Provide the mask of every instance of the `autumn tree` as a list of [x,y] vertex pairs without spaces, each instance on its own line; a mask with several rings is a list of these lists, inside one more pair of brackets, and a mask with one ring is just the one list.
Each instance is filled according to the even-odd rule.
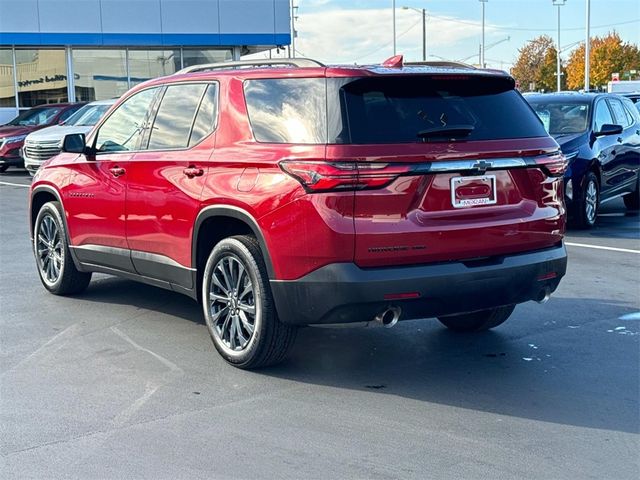
[[556,89],[556,64],[557,52],[553,38],[546,35],[542,35],[526,43],[519,51],[519,56],[511,71],[511,73],[519,84],[521,90],[525,91],[542,89],[548,91]]
[[[595,87],[606,85],[611,79],[611,74],[618,72],[622,75],[632,69],[640,70],[640,51],[637,45],[623,42],[619,35],[615,31],[603,37],[593,37],[590,41],[590,86]],[[584,88],[585,54],[585,47],[584,42],[571,53],[567,65],[567,84],[570,89]]]

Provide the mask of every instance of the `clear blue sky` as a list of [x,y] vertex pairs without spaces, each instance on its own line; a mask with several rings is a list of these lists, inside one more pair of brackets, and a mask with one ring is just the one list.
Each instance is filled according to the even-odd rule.
[[[307,56],[327,62],[351,62],[366,63],[378,62],[392,55],[392,0],[295,0],[298,6],[297,35],[297,50]],[[419,60],[422,54],[422,38],[421,15],[414,11],[401,9],[405,5],[419,9],[426,8],[428,16],[428,54],[458,60],[475,55],[466,61],[476,63],[480,39],[481,3],[477,0],[397,0],[397,51],[410,60]],[[489,0],[486,4],[486,45],[505,40],[485,52],[488,66],[508,69],[517,57],[517,51],[526,41],[544,33],[556,38],[557,8],[552,5],[552,0]],[[640,0],[591,0],[592,35],[602,35],[615,29],[625,41],[640,44]],[[562,47],[575,45],[585,38],[585,0],[567,0],[565,6],[561,7]]]

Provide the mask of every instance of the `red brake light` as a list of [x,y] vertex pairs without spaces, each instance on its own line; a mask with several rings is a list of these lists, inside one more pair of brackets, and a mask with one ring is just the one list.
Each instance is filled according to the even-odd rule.
[[541,167],[549,176],[556,177],[562,176],[568,168],[568,161],[564,155],[560,152],[556,152],[556,153],[534,157],[535,164]]
[[307,192],[315,192],[345,190],[356,190],[381,188],[389,184],[401,174],[408,173],[411,169],[411,165],[355,162],[331,162],[286,160],[279,163],[283,171],[300,182]]

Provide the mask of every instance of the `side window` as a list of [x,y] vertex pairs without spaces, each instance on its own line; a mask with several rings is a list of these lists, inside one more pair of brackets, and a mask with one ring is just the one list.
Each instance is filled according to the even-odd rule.
[[79,108],[70,108],[62,113],[58,119],[58,122],[64,122],[70,117],[77,112]]
[[599,132],[604,124],[613,124],[615,123],[612,116],[610,111],[605,101],[601,100],[596,105],[594,117],[594,131]]
[[98,152],[111,152],[135,150],[146,128],[147,117],[154,98],[159,88],[151,88],[137,93],[130,97],[113,112],[100,128],[97,135],[96,146]]
[[206,136],[214,130],[216,126],[217,116],[217,108],[218,84],[210,84],[207,88],[206,93],[201,102],[198,110],[189,141],[189,146],[193,146],[202,140]]
[[628,120],[627,115],[622,104],[618,99],[614,98],[610,98],[609,101],[611,107],[614,113],[616,121],[615,123],[624,127],[627,128],[630,124]]
[[631,100],[625,97],[622,101],[625,109],[625,112],[628,118],[628,122],[630,126],[631,125],[634,124],[637,120],[636,121],[636,116],[638,111]]
[[165,92],[153,124],[148,146],[148,150],[155,150],[185,148],[189,145],[189,139],[196,114],[206,88],[207,84],[185,84],[168,86]]

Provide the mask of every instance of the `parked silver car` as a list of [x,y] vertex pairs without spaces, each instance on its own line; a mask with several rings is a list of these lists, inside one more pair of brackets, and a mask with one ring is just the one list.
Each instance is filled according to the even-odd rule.
[[92,102],[84,106],[75,113],[64,123],[39,130],[28,135],[25,140],[21,153],[24,160],[24,165],[28,172],[33,176],[42,164],[50,158],[56,155],[61,151],[62,141],[65,135],[75,133],[88,133],[111,106],[115,103],[116,99],[105,100]]

